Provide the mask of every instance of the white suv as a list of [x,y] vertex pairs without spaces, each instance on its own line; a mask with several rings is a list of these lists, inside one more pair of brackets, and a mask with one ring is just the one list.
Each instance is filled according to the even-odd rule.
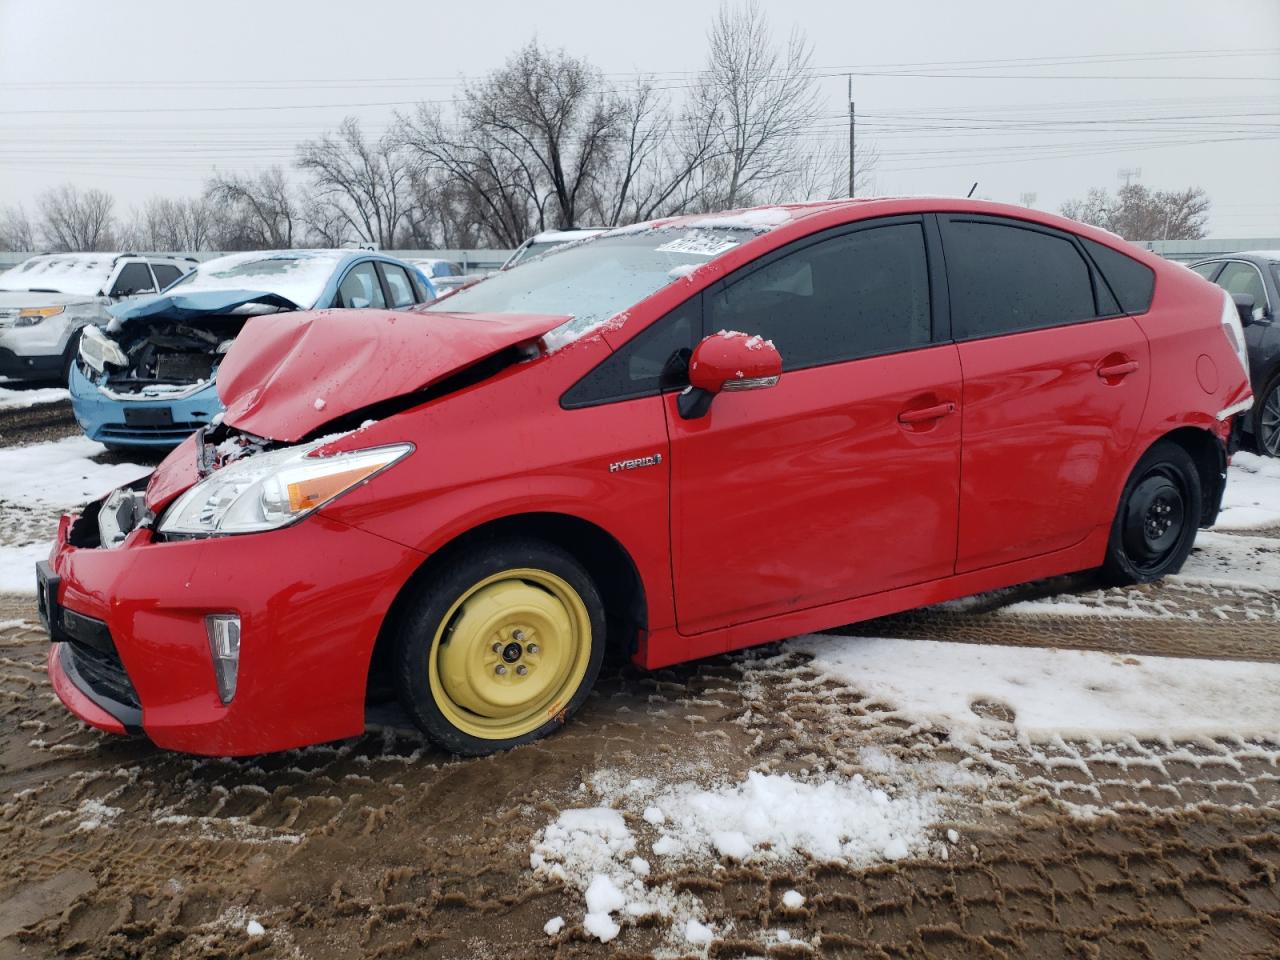
[[104,325],[111,319],[106,309],[111,303],[129,296],[157,292],[197,267],[193,259],[122,253],[71,253],[40,255],[27,260],[0,274],[0,377],[35,379],[66,379],[69,366],[75,356],[81,329],[88,324]]

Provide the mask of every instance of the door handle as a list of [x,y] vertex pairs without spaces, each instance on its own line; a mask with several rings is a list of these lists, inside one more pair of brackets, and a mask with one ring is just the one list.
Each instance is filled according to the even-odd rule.
[[1118,378],[1126,376],[1135,372],[1139,369],[1139,363],[1134,360],[1130,360],[1099,367],[1097,371],[1098,378],[1107,379]]
[[898,416],[899,422],[905,424],[914,424],[929,421],[936,420],[956,412],[957,407],[954,402],[947,402],[928,407],[902,411]]

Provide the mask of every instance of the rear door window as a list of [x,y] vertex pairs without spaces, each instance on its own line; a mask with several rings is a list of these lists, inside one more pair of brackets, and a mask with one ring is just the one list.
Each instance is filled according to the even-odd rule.
[[914,221],[862,227],[832,235],[775,258],[711,293],[707,299],[707,331],[736,330],[773,340],[781,355],[784,369],[796,369],[921,347],[932,342],[928,269],[922,223]]
[[1206,263],[1197,265],[1189,268],[1194,272],[1206,279],[1212,280],[1213,276],[1222,265],[1219,260],[1214,262]]
[[379,263],[379,267],[386,282],[387,290],[391,299],[391,307],[397,309],[413,305],[415,298],[411,283],[408,275],[404,268],[391,264]]
[[1070,238],[1017,224],[941,216],[954,336],[958,340],[996,336],[1074,323],[1097,317],[1090,267]]
[[338,293],[338,306],[345,308],[386,308],[386,303],[373,262],[366,261],[358,264],[350,269],[342,280]]
[[182,271],[175,266],[168,264],[152,264],[152,270],[159,285],[159,289],[164,289],[171,283],[182,275]]
[[125,264],[121,270],[114,284],[110,295],[114,297],[124,297],[155,291],[155,282],[148,266],[145,262],[136,261]]

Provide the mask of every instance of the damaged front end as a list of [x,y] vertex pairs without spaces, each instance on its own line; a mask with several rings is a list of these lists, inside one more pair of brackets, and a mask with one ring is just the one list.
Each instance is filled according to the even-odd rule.
[[294,309],[292,303],[276,295],[239,291],[224,295],[197,294],[164,297],[119,308],[106,330],[93,326],[85,328],[69,378],[73,408],[79,422],[91,439],[110,444],[130,446],[173,446],[200,427],[208,423],[223,409],[214,387],[216,375],[228,350],[251,316]]

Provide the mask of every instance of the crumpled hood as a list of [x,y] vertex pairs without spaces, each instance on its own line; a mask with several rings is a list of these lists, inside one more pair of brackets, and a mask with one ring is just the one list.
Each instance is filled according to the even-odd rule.
[[251,319],[243,328],[217,371],[217,391],[225,406],[224,422],[242,431],[284,442],[297,441],[330,421],[378,403],[417,391],[508,348],[535,340],[569,318],[561,316],[346,310],[307,312]]
[[119,332],[127,323],[147,319],[159,319],[188,322],[204,316],[225,315],[248,304],[257,304],[289,310],[298,310],[299,306],[281,295],[262,291],[240,290],[219,290],[190,293],[161,294],[127,301],[109,308],[113,318],[106,329],[110,332]]

